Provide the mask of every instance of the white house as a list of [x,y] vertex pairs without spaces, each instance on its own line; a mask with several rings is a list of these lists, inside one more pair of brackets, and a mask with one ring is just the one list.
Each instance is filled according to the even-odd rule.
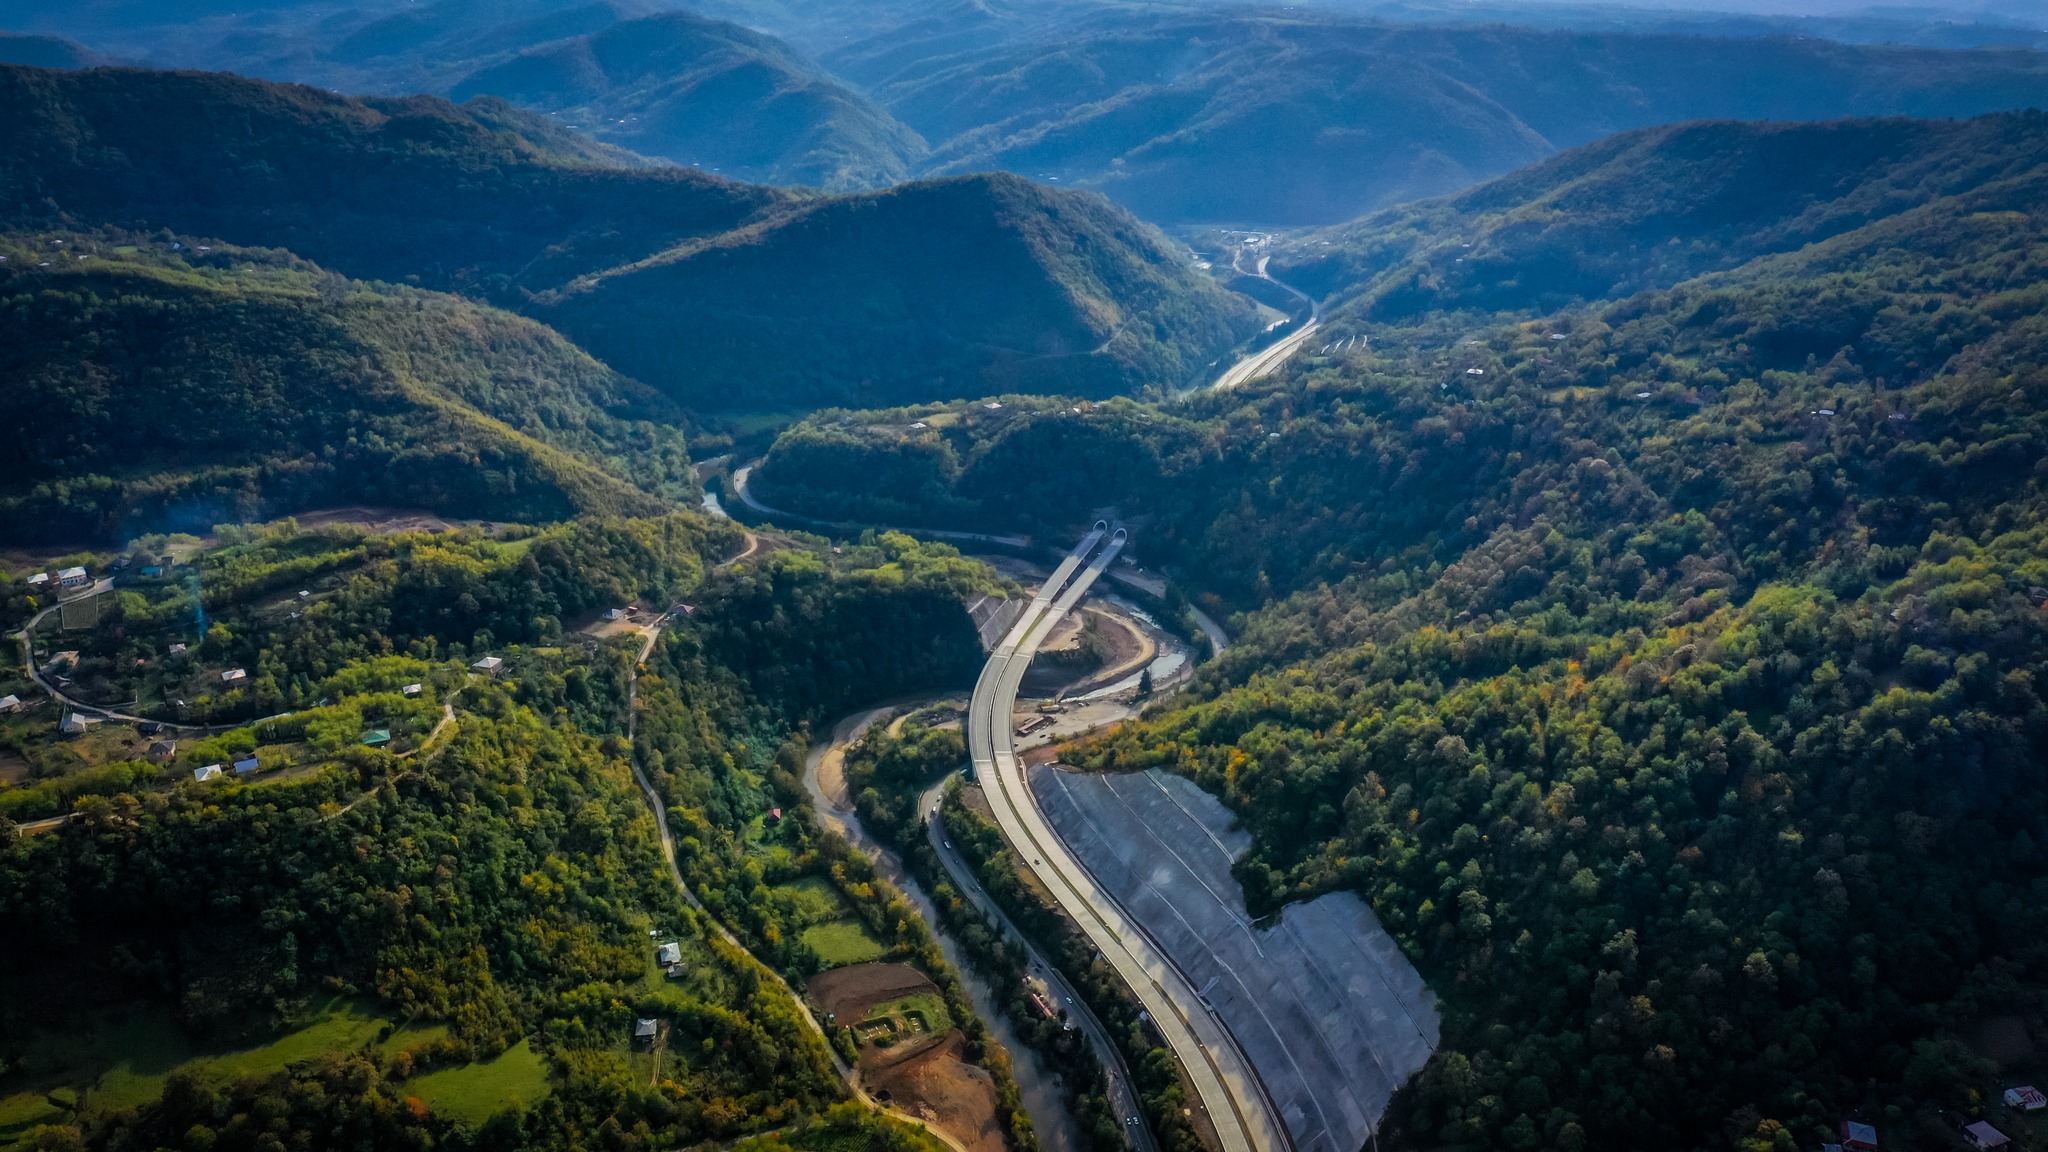
[[660,945],[657,950],[657,961],[664,966],[680,962],[681,953],[679,943],[675,942],[669,942]]
[[406,697],[416,697],[422,694],[424,686],[420,683],[413,683],[403,686],[401,690],[402,695]]
[[1971,1144],[1978,1149],[1986,1151],[2005,1147],[2011,1144],[2010,1138],[1987,1122],[1977,1121],[1966,1126],[1964,1132]]
[[221,672],[221,680],[226,684],[238,684],[247,680],[246,670],[239,668],[234,668]]
[[28,577],[26,582],[30,588],[37,588],[48,583],[51,578],[49,573],[45,572],[37,572]]
[[56,575],[61,588],[76,588],[85,585],[89,579],[86,568],[74,566],[60,570]]
[[11,713],[20,711],[23,705],[21,699],[16,695],[10,694],[0,698],[0,713]]
[[83,735],[88,729],[90,720],[81,713],[75,711],[68,714],[66,718],[60,723],[60,731],[65,735],[70,736]]
[[500,674],[504,664],[503,659],[495,656],[487,656],[471,664],[471,669],[476,672],[494,677]]
[[658,1031],[658,1020],[654,1018],[641,1018],[636,1021],[634,1039],[652,1042],[656,1038]]
[[203,766],[194,770],[193,775],[194,779],[199,782],[206,782],[222,777],[223,771],[221,764],[216,763]]

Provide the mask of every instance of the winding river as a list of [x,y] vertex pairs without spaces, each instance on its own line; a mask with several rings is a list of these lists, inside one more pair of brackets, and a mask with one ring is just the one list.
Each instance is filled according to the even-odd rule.
[[1015,1081],[1042,1148],[1050,1152],[1077,1152],[1082,1146],[1079,1128],[1067,1106],[1063,1085],[1035,1051],[1020,1040],[993,991],[943,925],[933,902],[893,851],[865,831],[846,793],[841,761],[846,748],[874,724],[908,704],[873,707],[845,717],[833,726],[827,742],[814,746],[806,757],[804,784],[822,826],[840,834],[874,862],[877,874],[899,889],[928,923],[945,957],[958,974],[977,1013],[986,1021],[995,1040],[1009,1052]]

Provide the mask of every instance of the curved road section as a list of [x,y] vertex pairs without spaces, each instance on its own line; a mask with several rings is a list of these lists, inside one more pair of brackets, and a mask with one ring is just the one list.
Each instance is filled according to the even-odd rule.
[[1098,884],[1051,828],[1032,797],[1015,752],[1011,718],[1022,677],[1041,640],[1113,562],[1126,537],[1119,528],[1077,578],[1076,571],[1103,540],[1109,526],[1099,522],[1054,572],[987,662],[975,689],[968,717],[969,748],[975,771],[1005,836],[1136,995],[1182,1064],[1225,1152],[1263,1152],[1291,1148],[1288,1133],[1235,1040],[1188,981]]
[[1244,357],[1219,377],[1210,387],[1216,389],[1229,389],[1270,375],[1300,349],[1320,324],[1320,305],[1310,296],[1291,286],[1270,276],[1266,270],[1269,257],[1261,257],[1255,274],[1309,303],[1310,313],[1307,322],[1298,330],[1267,348]]

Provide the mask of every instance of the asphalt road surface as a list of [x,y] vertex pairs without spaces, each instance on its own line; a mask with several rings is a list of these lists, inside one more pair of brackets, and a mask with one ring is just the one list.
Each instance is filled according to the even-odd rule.
[[[743,505],[757,515],[788,523],[804,524],[842,530],[856,533],[876,525],[845,521],[821,520],[773,508],[759,501],[752,492],[750,484],[753,472],[761,461],[757,460],[736,470],[732,475],[734,490]],[[887,528],[916,536],[927,536],[944,540],[961,540],[998,543],[1014,547],[1027,547],[1031,541],[1021,536],[921,528]]]
[[[985,666],[968,711],[969,747],[975,771],[1006,838],[1134,992],[1181,1063],[1225,1152],[1291,1149],[1288,1132],[1246,1058],[1217,1015],[1203,1003],[1198,992],[1095,881],[1054,832],[1030,794],[1014,749],[1013,711],[1019,685],[1040,638],[1077,602],[1120,552],[1124,534],[1119,530],[1097,554],[1109,526],[1099,523],[1053,573]],[[1085,571],[1075,572],[1094,553]]]
[[1270,282],[1307,302],[1310,307],[1309,319],[1299,329],[1271,346],[1246,356],[1223,373],[1211,386],[1216,389],[1229,389],[1271,374],[1303,346],[1320,325],[1319,304],[1305,293],[1270,276],[1266,270],[1269,257],[1261,256],[1254,275]]
[[929,841],[956,888],[1029,956],[1031,972],[1046,982],[1066,1010],[1070,1021],[1084,1031],[1106,1073],[1109,1101],[1116,1115],[1125,1121],[1124,1130],[1138,1152],[1159,1152],[1155,1137],[1144,1117],[1121,1050],[1104,1025],[1063,975],[982,888],[972,869],[952,845],[942,824],[941,805],[946,781],[941,781],[921,796],[920,807]]

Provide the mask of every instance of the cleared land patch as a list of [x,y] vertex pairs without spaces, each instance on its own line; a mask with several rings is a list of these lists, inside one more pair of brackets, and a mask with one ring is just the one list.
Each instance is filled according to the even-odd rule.
[[1056,832],[1094,876],[1183,973],[1227,1026],[1253,1065],[1300,1152],[1349,1152],[1367,1143],[1395,1090],[1423,1067],[1439,1040],[1439,1018],[1424,982],[1361,899],[1337,892],[1284,910],[1273,927],[1254,927],[1230,866],[1250,843],[1222,803],[1181,777],[1156,771],[1123,775],[1078,775],[1043,764],[1030,769],[1030,783]]
[[862,1020],[877,1006],[908,997],[937,994],[937,986],[922,972],[908,965],[892,963],[867,963],[836,969],[813,976],[807,983],[807,990],[812,1000],[824,1011],[843,1021]]
[[941,1127],[973,1152],[1000,1152],[1007,1147],[997,1116],[998,1101],[992,1079],[986,1071],[965,1061],[963,1035],[954,1029],[936,1043],[912,1043],[895,1052],[863,1052],[861,1064],[864,1083],[880,1097],[885,1093],[888,1102]]
[[816,953],[822,962],[829,966],[854,965],[876,960],[887,954],[887,948],[872,936],[857,920],[845,919],[818,924],[804,930],[799,938]]
[[549,1091],[548,1069],[541,1055],[533,1051],[529,1042],[522,1040],[497,1057],[420,1075],[408,1083],[407,1090],[436,1113],[479,1125],[502,1111],[522,1110],[539,1102]]

